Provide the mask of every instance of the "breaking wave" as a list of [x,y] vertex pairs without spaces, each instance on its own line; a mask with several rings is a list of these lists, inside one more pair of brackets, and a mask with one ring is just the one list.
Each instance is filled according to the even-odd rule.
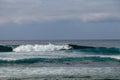
[[108,54],[114,54],[112,53],[116,54],[120,54],[120,48],[113,47],[109,48],[105,47],[100,47],[86,46],[73,45],[71,44],[57,45],[52,44],[42,45],[37,44],[35,45],[17,45],[5,46],[1,45],[3,46],[0,46],[0,52],[14,52],[12,51],[17,52],[40,52],[44,51],[42,52],[49,51],[53,51],[68,50],[77,51],[91,53],[92,52],[93,53],[106,54],[110,53]]
[[67,45],[57,45],[49,44],[47,45],[21,45],[13,49],[13,51],[18,52],[28,52],[41,51],[53,51],[66,50],[71,49],[71,47]]

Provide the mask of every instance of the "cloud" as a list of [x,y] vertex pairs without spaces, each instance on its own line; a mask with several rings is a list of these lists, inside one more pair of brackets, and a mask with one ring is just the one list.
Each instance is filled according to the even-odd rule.
[[89,0],[0,0],[0,24],[5,24],[10,23],[21,24],[33,22],[43,22],[52,21],[68,19],[78,19],[83,22],[89,22],[94,21],[92,22],[111,21],[120,21],[120,12],[119,8],[120,2],[119,0],[100,0],[102,1],[91,0],[87,1]]
[[86,14],[81,16],[82,21],[87,22],[94,22],[107,21],[109,22],[110,20],[113,21],[120,21],[120,15],[109,13],[89,13],[91,14]]

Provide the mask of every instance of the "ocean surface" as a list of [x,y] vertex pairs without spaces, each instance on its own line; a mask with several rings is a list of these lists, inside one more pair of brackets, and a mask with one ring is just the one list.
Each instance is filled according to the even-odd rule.
[[4,40],[0,41],[0,80],[92,80],[111,79],[115,80],[116,79],[120,79],[120,40],[40,40],[32,40],[18,41],[20,40],[12,41]]

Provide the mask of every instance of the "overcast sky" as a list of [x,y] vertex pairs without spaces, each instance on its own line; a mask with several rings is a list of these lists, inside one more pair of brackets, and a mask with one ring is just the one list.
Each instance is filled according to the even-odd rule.
[[51,40],[58,39],[120,39],[120,0],[0,0],[0,40],[46,40],[53,39]]

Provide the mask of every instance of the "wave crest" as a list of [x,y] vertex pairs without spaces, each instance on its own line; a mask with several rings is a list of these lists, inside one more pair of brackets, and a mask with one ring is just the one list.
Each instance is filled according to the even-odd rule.
[[13,51],[18,52],[28,52],[41,51],[52,51],[65,50],[71,49],[72,48],[68,45],[55,45],[51,44],[45,45],[39,45],[35,44],[37,45],[21,45],[13,49]]
[[26,44],[28,45],[1,45],[0,48],[0,52],[14,52],[12,51],[17,52],[38,52],[53,51],[68,50],[74,51],[77,52],[75,51],[79,52],[77,51],[89,53],[94,53],[99,54],[97,53],[102,54],[108,54],[109,52],[109,55],[114,54],[120,54],[120,48],[114,47],[100,47],[88,46],[84,46],[69,44],[60,45],[56,44],[58,45],[53,44],[41,45],[43,44],[39,45],[41,44],[32,45]]

